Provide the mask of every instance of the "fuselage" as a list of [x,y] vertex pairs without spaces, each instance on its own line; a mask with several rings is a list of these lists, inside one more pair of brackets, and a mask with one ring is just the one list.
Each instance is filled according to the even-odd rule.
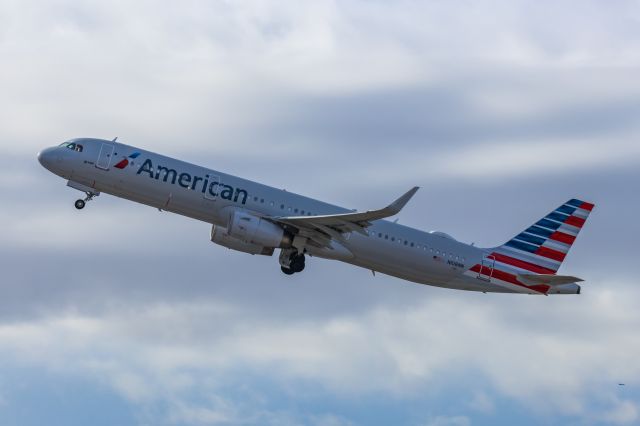
[[[351,212],[348,209],[231,175],[171,158],[135,147],[112,141],[84,138],[70,141],[82,149],[69,149],[63,146],[44,149],[39,155],[39,160],[47,169],[74,184],[192,218],[214,225],[227,226],[229,208],[241,209],[268,217],[328,215]],[[537,292],[492,282],[491,277],[469,270],[475,265],[481,264],[488,251],[455,240],[446,234],[426,232],[385,220],[377,220],[363,233],[354,232],[346,234],[342,244],[351,254],[339,260],[377,272],[418,283],[451,288],[487,292],[514,292],[535,294]],[[319,251],[309,250],[312,256],[332,258]]]

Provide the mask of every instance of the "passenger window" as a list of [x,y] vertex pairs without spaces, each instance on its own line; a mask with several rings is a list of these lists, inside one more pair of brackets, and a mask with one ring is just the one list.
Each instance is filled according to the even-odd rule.
[[301,215],[304,215],[305,213],[305,212],[303,209],[301,212]]
[[261,199],[260,202],[263,203],[264,203],[264,199]]
[[405,240],[404,243],[405,247],[406,246],[408,245],[408,241]]
[[299,210],[297,208],[293,211],[296,213],[298,213]]
[[[413,242],[409,245],[412,247],[414,247],[414,243]],[[419,247],[418,246],[418,248],[419,248]]]
[[378,235],[379,238],[382,238],[382,234],[380,232]]
[[393,237],[392,236],[391,241],[395,241],[395,237]]
[[257,202],[258,201],[258,197],[254,197],[254,202]]
[[388,240],[388,236],[389,235],[385,234],[385,239]]
[[280,204],[282,205],[280,207],[283,211],[285,206],[284,205],[284,204]]

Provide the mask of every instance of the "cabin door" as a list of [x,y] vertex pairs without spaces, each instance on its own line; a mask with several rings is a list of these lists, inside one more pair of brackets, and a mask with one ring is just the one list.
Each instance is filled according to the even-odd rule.
[[113,154],[114,149],[113,145],[107,143],[103,143],[100,150],[99,156],[97,160],[95,165],[96,167],[104,170],[108,170],[110,165]]
[[495,264],[495,257],[492,255],[483,256],[480,269],[477,278],[481,280],[490,282],[493,275]]

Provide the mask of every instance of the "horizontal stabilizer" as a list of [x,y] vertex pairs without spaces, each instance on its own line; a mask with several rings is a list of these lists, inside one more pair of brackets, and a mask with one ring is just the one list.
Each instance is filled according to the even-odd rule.
[[566,276],[547,274],[518,274],[518,280],[525,284],[529,286],[536,285],[546,285],[552,287],[567,284],[573,283],[582,282],[583,280],[579,278],[571,276]]

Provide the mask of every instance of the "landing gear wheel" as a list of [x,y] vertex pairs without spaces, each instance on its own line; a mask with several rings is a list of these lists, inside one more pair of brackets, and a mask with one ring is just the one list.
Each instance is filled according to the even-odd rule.
[[281,269],[284,274],[289,275],[293,275],[295,273],[292,269],[281,266]]
[[295,249],[283,249],[280,254],[279,262],[281,267],[282,272],[288,275],[301,272],[305,269],[305,255],[299,252]]
[[292,270],[296,273],[302,272],[304,270],[305,266],[305,256],[303,255],[294,255],[296,256],[292,256],[291,265],[290,264],[291,270]]
[[81,199],[77,199],[74,204],[76,209],[80,210],[84,208],[85,206],[85,201]]

